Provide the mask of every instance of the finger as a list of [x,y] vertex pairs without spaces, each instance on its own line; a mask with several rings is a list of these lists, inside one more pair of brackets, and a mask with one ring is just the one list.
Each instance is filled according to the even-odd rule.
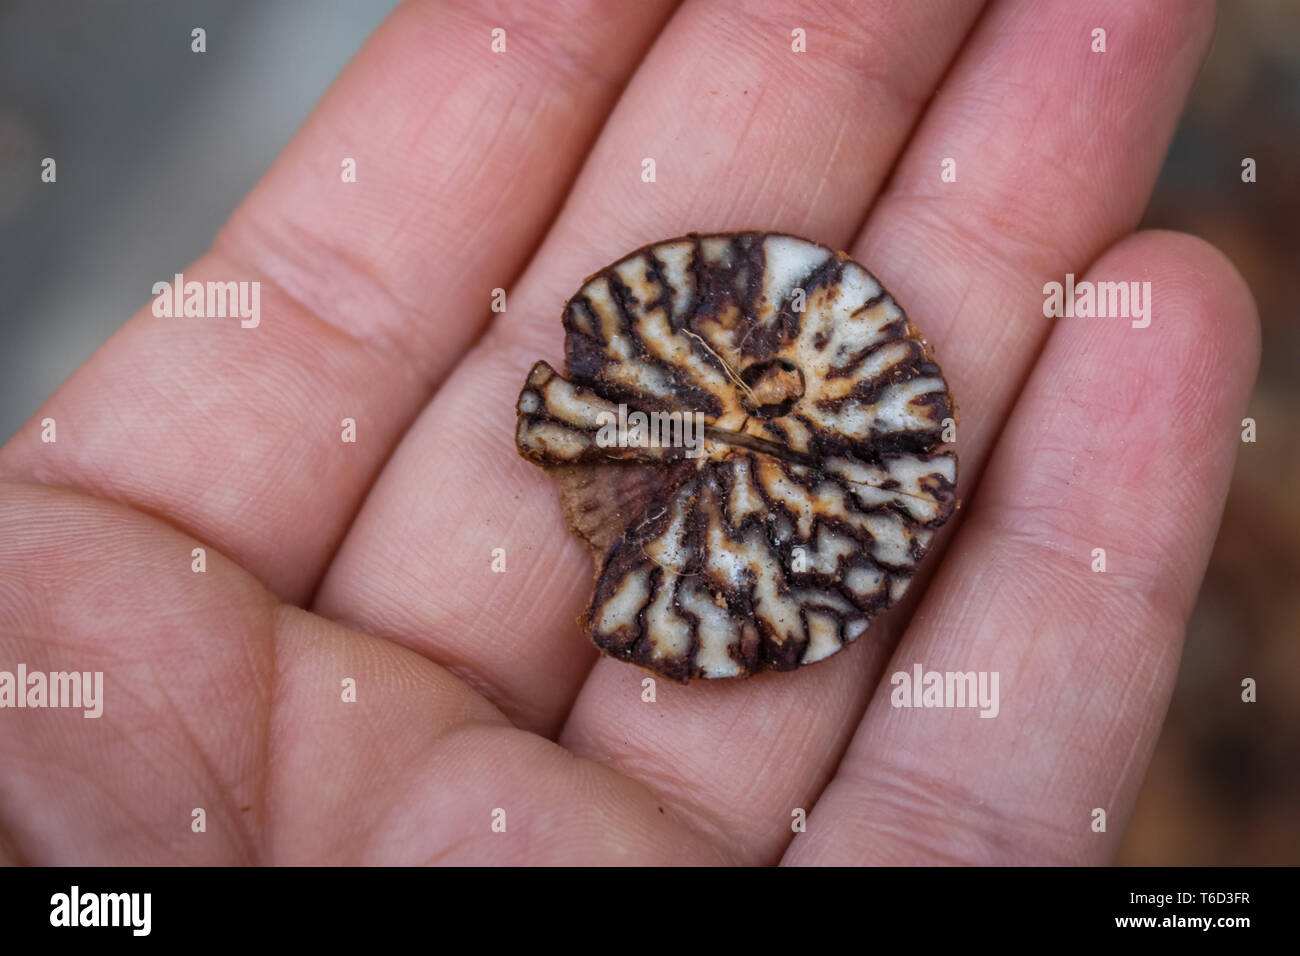
[[[1060,318],[994,454],[976,504],[888,671],[986,672],[999,674],[997,716],[981,720],[974,709],[917,709],[893,706],[902,685],[881,684],[842,764],[785,859],[794,863],[1096,863],[1112,859],[1159,732],[1178,666],[1184,630],[1216,535],[1259,353],[1258,323],[1250,293],[1227,259],[1199,240],[1173,233],[1144,233],[1115,246],[1086,276],[1087,281],[1150,282],[1151,325],[1140,329],[1123,319]],[[1105,832],[1095,832],[1096,808],[1105,811]],[[1104,549],[1105,573],[1098,570],[1096,549]]]
[[[1042,312],[1042,284],[1082,270],[1107,247],[1135,229],[1146,206],[1189,89],[1208,48],[1215,18],[1212,1],[1113,0],[1085,6],[1062,0],[1043,3],[1004,2],[994,6],[934,102],[854,249],[866,262],[882,264],[928,337],[939,343],[939,355],[959,403],[963,474],[974,479],[1050,327]],[[943,182],[944,159],[954,158],[957,182]],[[1106,52],[1094,52],[1097,28],[1106,29]]]
[[[540,240],[609,109],[675,3],[602,4],[594,0],[565,0],[561,4],[419,3],[400,9],[365,46],[343,82],[336,85],[219,237],[218,247],[257,264],[296,301],[351,336],[379,346],[393,362],[414,362],[422,377],[436,382],[451,368],[488,319],[492,287],[508,285]],[[340,189],[340,161],[357,158],[356,189]]]
[[[186,282],[261,282],[257,316],[252,313],[252,285],[246,287],[247,319],[161,318],[145,307],[58,391],[0,453],[0,474],[79,488],[157,513],[229,554],[287,600],[304,601],[396,438],[489,315],[492,289],[509,284],[557,208],[599,122],[665,14],[665,2],[625,5],[572,2],[553,8],[503,12],[449,4],[410,3],[398,9],[370,40],[204,257],[182,271]],[[506,52],[492,53],[492,28],[506,29]],[[42,420],[55,419],[56,443],[42,441]],[[355,421],[355,442],[348,442],[343,419]],[[346,181],[346,160],[355,160],[355,182]]]
[[[202,555],[202,573],[196,573],[195,542],[152,517],[68,490],[0,482],[0,670],[14,676],[25,667],[27,682],[12,689],[30,700],[36,675],[64,674],[86,679],[56,692],[54,679],[47,679],[43,706],[18,708],[9,694],[0,724],[0,822],[21,859],[40,865],[232,864],[256,861],[270,698],[275,670],[272,640],[274,601],[252,578],[214,551]],[[189,829],[197,820],[206,827],[201,833]]]
[[[592,651],[573,624],[590,592],[591,559],[564,531],[554,485],[515,453],[513,403],[534,360],[562,355],[559,308],[589,273],[644,243],[693,230],[752,226],[810,233],[833,244],[847,243],[978,6],[898,1],[867,6],[844,3],[798,11],[774,2],[754,3],[739,15],[733,5],[700,3],[684,6],[661,36],[613,115],[555,227],[512,296],[508,312],[458,370],[402,443],[323,583],[317,609],[418,649],[464,677],[525,726],[553,731],[591,663]],[[476,520],[468,523],[456,502],[473,495]],[[806,29],[807,53],[792,50],[794,28]],[[656,182],[641,181],[644,158],[656,160]],[[504,573],[492,573],[494,549],[503,549]],[[442,581],[411,573],[413,567],[444,574]]]
[[[1141,211],[1210,32],[1207,9],[1180,6],[1188,15],[1172,20],[1163,4],[1112,3],[1099,9],[1068,3],[996,3],[985,13],[923,119],[852,252],[884,282],[935,348],[958,404],[959,493],[969,500],[990,445],[1050,325],[1043,315],[1043,283],[1084,269],[1115,232],[1130,229]],[[907,601],[853,648],[817,667],[736,687],[660,688],[657,709],[641,704],[635,677],[611,662],[601,662],[580,695],[561,740],[580,754],[598,756],[642,779],[666,779],[675,799],[765,860],[776,858],[791,836],[791,813],[811,806],[847,743],[911,606]],[[1090,53],[1089,31],[1096,22],[1108,24],[1113,42],[1105,55]],[[910,600],[914,601],[946,538],[939,535]],[[940,182],[944,156],[958,156],[956,183]]]
[[278,603],[252,577],[212,550],[201,574],[192,571],[191,552],[198,542],[139,512],[61,489],[0,483],[0,670],[10,677],[25,664],[24,701],[34,701],[35,674],[91,675],[92,698],[76,698],[66,680],[48,683],[42,706],[6,707],[0,725],[0,858],[43,865],[560,863],[717,863],[729,861],[727,849],[706,842],[643,787],[510,725],[502,715],[443,669],[405,649]]

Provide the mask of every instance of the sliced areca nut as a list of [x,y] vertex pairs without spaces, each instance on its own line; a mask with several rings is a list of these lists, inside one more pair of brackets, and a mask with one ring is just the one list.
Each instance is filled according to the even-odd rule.
[[596,588],[580,623],[602,651],[677,680],[746,676],[765,669],[788,670],[827,658],[865,632],[875,617],[902,598],[934,533],[956,508],[956,453],[942,439],[955,404],[931,350],[892,297],[864,267],[820,244],[784,234],[747,232],[688,236],[646,246],[591,276],[564,308],[565,375],[540,361],[531,369],[517,405],[517,446],[521,454],[556,475],[570,528],[589,544],[596,562]]

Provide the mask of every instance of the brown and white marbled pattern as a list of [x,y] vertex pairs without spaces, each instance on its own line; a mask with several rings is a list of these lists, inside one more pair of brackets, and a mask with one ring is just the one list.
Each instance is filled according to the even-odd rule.
[[[926,343],[875,277],[846,256],[806,240],[771,232],[688,236],[644,247],[591,277],[565,307],[566,376],[538,361],[519,397],[517,443],[521,454],[560,476],[571,526],[591,544],[599,566],[592,602],[581,620],[596,644],[609,653],[678,680],[749,675],[765,668],[784,670],[823,659],[861,635],[873,617],[901,598],[934,532],[955,508],[956,455],[941,440],[944,420],[954,414],[952,398]],[[619,403],[644,412],[702,413],[708,430],[698,457],[687,457],[683,448],[610,447],[597,441],[601,413],[616,414]]]

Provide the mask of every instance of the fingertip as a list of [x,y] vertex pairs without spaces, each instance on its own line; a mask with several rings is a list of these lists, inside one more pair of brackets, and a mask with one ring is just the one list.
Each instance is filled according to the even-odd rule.
[[1168,230],[1145,230],[1112,247],[1111,253],[1124,256],[1140,268],[1160,277],[1168,306],[1199,336],[1212,338],[1226,347],[1226,356],[1253,381],[1261,353],[1261,332],[1257,306],[1246,280],[1228,256],[1210,242],[1192,234]]
[[1132,235],[1110,247],[1079,281],[1092,281],[1098,291],[1097,309],[1101,307],[1100,283],[1114,280],[1144,291],[1146,315],[1132,320],[1097,318],[1057,319],[1071,325],[1060,346],[1095,365],[1098,357],[1108,355],[1110,361],[1135,373],[1111,384],[1115,397],[1130,396],[1129,405],[1165,405],[1168,424],[1196,427],[1235,419],[1244,408],[1257,373],[1261,350],[1260,324],[1254,298],[1243,277],[1226,255],[1207,241],[1190,234],[1151,229]]

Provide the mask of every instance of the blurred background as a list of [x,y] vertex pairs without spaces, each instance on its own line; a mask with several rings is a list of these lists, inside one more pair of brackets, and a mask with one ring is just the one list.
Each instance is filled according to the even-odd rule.
[[[120,323],[148,300],[150,287],[199,256],[226,217],[288,140],[311,106],[395,0],[231,0],[58,2],[0,2],[0,331],[0,439],[7,439]],[[1174,700],[1119,858],[1126,864],[1300,864],[1300,489],[1300,334],[1294,285],[1300,274],[1300,0],[1229,0],[1222,4],[1214,47],[1193,93],[1143,225],[1188,231],[1210,240],[1232,258],[1256,294],[1264,329],[1264,363],[1249,413],[1258,422],[1258,442],[1243,445],[1218,541],[1191,625]],[[58,188],[39,183],[37,172],[43,156],[57,157]],[[1259,681],[1259,702],[1242,704],[1239,683],[1247,675]],[[190,29],[206,28],[208,56],[190,53]],[[1257,183],[1241,182],[1241,160],[1249,155],[1257,161]]]
[[[1209,240],[1232,259],[1254,292],[1264,330],[1260,377],[1247,414],[1257,421],[1258,441],[1241,447],[1220,532],[1190,626],[1178,683],[1157,751],[1125,840],[1120,862],[1136,864],[1300,864],[1300,427],[1300,311],[1293,288],[1300,275],[1300,3],[1295,0],[1221,0],[1214,45],[1196,84],[1142,225],[1190,232]],[[1259,683],[1258,703],[1242,704],[1240,682],[1249,675]],[[1242,158],[1257,160],[1258,182],[1241,182]]]

